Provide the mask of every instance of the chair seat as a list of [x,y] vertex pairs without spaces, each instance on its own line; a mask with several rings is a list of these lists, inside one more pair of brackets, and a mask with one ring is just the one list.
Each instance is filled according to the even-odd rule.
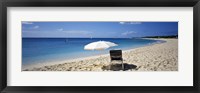
[[111,61],[118,60],[124,60],[121,58],[112,58]]
[[116,62],[120,61],[122,64],[122,69],[124,70],[123,60],[122,55],[122,50],[110,50],[110,54],[111,62],[109,63],[113,63],[113,61],[117,61]]

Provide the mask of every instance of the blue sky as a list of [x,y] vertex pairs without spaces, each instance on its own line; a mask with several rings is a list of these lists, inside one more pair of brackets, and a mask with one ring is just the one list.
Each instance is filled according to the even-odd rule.
[[41,37],[46,38],[44,37],[53,38],[66,38],[64,37],[73,38],[91,38],[89,37],[98,38],[128,38],[135,37],[154,36],[160,36],[173,35],[177,35],[178,33],[178,22],[22,22],[22,37]]

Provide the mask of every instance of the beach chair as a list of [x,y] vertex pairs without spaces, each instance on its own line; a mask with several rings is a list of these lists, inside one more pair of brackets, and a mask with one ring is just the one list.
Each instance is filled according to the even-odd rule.
[[110,68],[113,60],[114,61],[121,61],[122,65],[122,70],[124,70],[124,67],[122,55],[122,50],[110,50],[110,55],[111,61],[109,66],[109,70]]

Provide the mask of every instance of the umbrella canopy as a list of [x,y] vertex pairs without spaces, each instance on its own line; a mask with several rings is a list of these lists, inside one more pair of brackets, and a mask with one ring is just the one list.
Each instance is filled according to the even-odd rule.
[[86,45],[84,47],[85,50],[102,50],[115,46],[117,46],[117,44],[107,41],[96,41],[98,42],[93,42]]

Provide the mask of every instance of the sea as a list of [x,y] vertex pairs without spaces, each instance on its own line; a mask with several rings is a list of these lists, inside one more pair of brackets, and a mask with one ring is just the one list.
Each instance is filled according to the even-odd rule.
[[[22,38],[22,64],[23,66],[36,64],[41,63],[55,62],[60,61],[69,60],[73,59],[86,57],[104,54],[109,54],[109,50],[117,50],[119,49],[123,51],[125,50],[132,49],[136,48],[153,44],[157,43],[161,43],[165,41],[148,39],[136,38]],[[97,41],[107,41],[112,42],[118,45],[118,46],[113,47],[103,50],[84,50],[84,46],[92,42],[96,42]]]

